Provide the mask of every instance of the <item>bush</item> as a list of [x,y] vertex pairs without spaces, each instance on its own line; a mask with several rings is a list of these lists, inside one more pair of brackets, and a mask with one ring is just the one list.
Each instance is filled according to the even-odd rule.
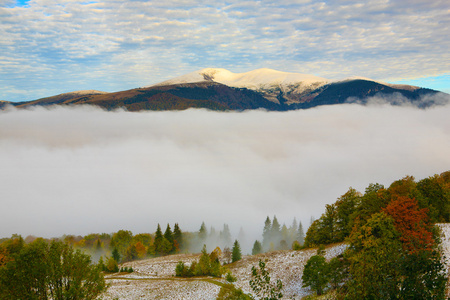
[[194,261],[189,268],[181,261],[177,264],[175,270],[176,277],[208,276],[221,277],[224,272],[224,268],[220,264],[220,262],[217,256],[216,252],[213,251],[210,256],[206,251],[206,246],[203,246],[202,254],[198,262]]
[[237,289],[231,284],[227,284],[223,286],[222,286],[220,290],[216,299],[217,300],[251,300],[252,298],[248,295],[244,293],[241,289]]
[[233,276],[231,272],[228,272],[226,275],[225,279],[227,280],[225,281],[232,283],[232,282],[236,282],[237,280],[237,278]]

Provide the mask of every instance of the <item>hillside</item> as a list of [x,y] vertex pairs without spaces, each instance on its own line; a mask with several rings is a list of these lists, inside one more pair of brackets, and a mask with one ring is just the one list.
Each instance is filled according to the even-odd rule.
[[[175,299],[215,299],[220,289],[221,284],[226,284],[225,280],[221,278],[217,279],[212,277],[183,279],[174,277],[176,264],[180,261],[190,264],[199,258],[200,254],[180,254],[125,263],[123,266],[132,267],[135,272],[130,274],[126,273],[111,274],[106,276],[107,280],[111,285],[107,292],[103,295],[103,299]],[[238,262],[228,265],[229,269],[238,280],[233,284],[247,293],[252,293],[249,283],[251,276],[251,267],[256,266],[259,260],[267,260],[266,265],[272,280],[280,279],[283,283],[283,299],[299,299],[312,294],[310,288],[303,288],[301,278],[305,264],[310,257],[316,254],[316,248],[297,251],[275,251],[252,256],[245,256]],[[438,224],[442,231],[442,252],[445,257],[450,257],[450,224],[446,223]],[[326,249],[325,259],[329,260],[342,253],[346,248],[345,244],[337,244]],[[447,297],[450,295],[447,282]],[[447,261],[447,270],[450,267]]]
[[[175,266],[180,260],[188,264],[199,258],[199,254],[180,254],[126,263],[122,266],[132,267],[135,272],[130,274],[114,274],[106,276],[107,280],[111,285],[103,299],[143,299],[215,299],[220,289],[220,285],[227,282],[221,278],[193,278],[187,279],[175,278]],[[301,275],[307,260],[316,253],[316,249],[310,249],[299,251],[279,251],[250,256],[244,256],[243,259],[227,266],[237,279],[234,285],[247,293],[252,293],[249,283],[251,276],[251,267],[257,265],[259,260],[268,260],[266,264],[267,268],[270,272],[272,280],[281,279],[283,283],[283,293],[285,299],[298,299],[311,293],[308,288],[302,288]],[[329,259],[342,253],[346,246],[342,244],[327,248],[325,257]]]

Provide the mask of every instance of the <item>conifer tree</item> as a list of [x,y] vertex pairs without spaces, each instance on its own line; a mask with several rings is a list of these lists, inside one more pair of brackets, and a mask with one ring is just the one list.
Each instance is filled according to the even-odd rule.
[[289,241],[287,242],[291,243],[295,241],[297,236],[298,224],[296,218],[294,217],[292,224],[289,228]]
[[275,246],[279,245],[279,243],[281,240],[281,232],[280,225],[275,215],[272,222],[272,224],[270,233],[271,241],[272,242],[273,242]]
[[113,259],[117,262],[115,263],[119,263],[120,262],[121,256],[117,248],[114,248],[112,252],[112,255]]
[[271,221],[268,215],[267,218],[266,218],[263,230],[263,243],[264,249],[268,249],[270,243],[271,229]]
[[232,262],[234,262],[240,260],[242,258],[241,249],[238,240],[235,240],[232,250]]
[[305,236],[302,223],[300,222],[299,221],[299,225],[297,233],[297,239],[296,239],[299,243],[302,247],[304,243]]
[[254,243],[252,251],[252,255],[254,255],[258,254],[262,252],[262,246],[261,244],[257,239]]
[[161,232],[160,224],[158,222],[156,233],[155,231],[154,245],[155,251],[156,253],[154,254],[158,254],[160,250],[163,239],[162,230]]
[[174,241],[173,233],[172,232],[169,224],[167,224],[167,226],[166,230],[164,234],[164,238],[168,241],[171,246],[171,249],[169,251],[170,253],[173,249]]
[[174,242],[176,242],[178,246],[178,248],[180,251],[183,247],[183,239],[182,232],[179,227],[178,223],[175,223],[174,227],[173,236]]
[[202,222],[202,224],[198,233],[199,240],[203,243],[206,239],[207,235],[207,230],[206,226],[204,222]]
[[223,225],[223,229],[220,233],[220,237],[221,241],[223,247],[227,247],[231,246],[232,241],[231,238],[231,234],[229,228],[230,227],[226,224]]
[[280,249],[284,250],[288,249],[286,247],[286,245],[291,244],[291,241],[289,231],[286,225],[284,223],[280,231],[281,239],[279,246]]

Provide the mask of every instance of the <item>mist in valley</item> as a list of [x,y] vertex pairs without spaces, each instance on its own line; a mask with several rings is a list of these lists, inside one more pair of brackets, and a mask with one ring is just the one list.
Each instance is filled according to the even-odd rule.
[[167,223],[178,223],[183,231],[198,231],[204,221],[209,232],[213,228],[218,234],[227,223],[233,242],[240,234],[246,253],[256,239],[261,241],[265,219],[276,216],[280,225],[291,226],[294,218],[303,224],[305,234],[312,216],[318,218],[324,210],[325,204],[330,204],[352,187],[362,192],[371,183],[388,184],[407,175],[421,179],[450,169],[450,105],[439,106],[423,110],[412,107],[381,105],[379,99],[372,99],[375,104],[364,106],[353,104],[317,107],[313,109],[284,112],[251,111],[239,112],[217,112],[198,110],[130,113],[125,111],[108,112],[92,107],[63,107],[47,108],[37,107],[25,110],[8,109],[0,112],[0,197],[3,207],[0,211],[0,238],[15,234],[53,237],[65,234],[112,233],[124,228],[135,233],[147,232],[154,233],[158,223],[165,229]]

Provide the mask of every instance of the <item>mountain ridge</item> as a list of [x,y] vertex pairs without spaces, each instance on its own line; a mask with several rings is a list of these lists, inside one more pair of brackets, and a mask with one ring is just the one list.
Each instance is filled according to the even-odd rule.
[[[414,86],[389,84],[361,77],[352,77],[341,80],[331,80],[313,75],[285,72],[264,68],[242,73],[236,73],[220,68],[205,68],[155,84],[139,88],[110,93],[93,90],[76,91],[30,101],[12,103],[8,102],[0,103],[0,107],[10,105],[22,108],[33,106],[66,105],[95,105],[108,110],[123,108],[131,111],[150,110],[181,110],[189,108],[204,108],[212,110],[236,110],[261,109],[280,111],[309,108],[322,105],[330,105],[348,103],[355,103],[366,104],[368,98],[382,95],[389,103],[396,105],[406,102],[421,108],[441,104],[427,96],[432,96],[438,93],[442,94],[445,103],[450,102],[450,95],[429,89],[421,88]],[[402,101],[392,100],[385,96],[400,97]]]

